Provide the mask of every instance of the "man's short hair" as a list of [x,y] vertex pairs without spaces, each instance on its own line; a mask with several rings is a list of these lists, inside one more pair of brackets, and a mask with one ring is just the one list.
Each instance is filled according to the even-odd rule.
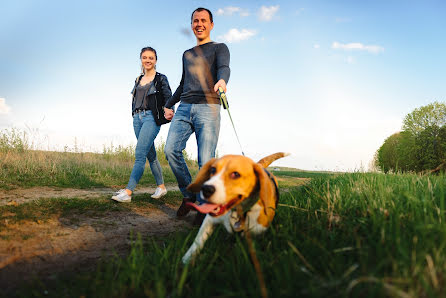
[[202,7],[200,7],[196,9],[192,12],[191,19],[191,24],[193,21],[193,16],[195,12],[207,11],[209,15],[211,23],[213,23],[213,16],[210,10]]

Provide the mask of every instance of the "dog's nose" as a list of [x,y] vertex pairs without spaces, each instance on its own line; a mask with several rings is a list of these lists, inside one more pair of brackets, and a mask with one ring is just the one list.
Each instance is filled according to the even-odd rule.
[[201,188],[202,193],[205,198],[209,198],[215,191],[215,187],[212,185],[203,185]]

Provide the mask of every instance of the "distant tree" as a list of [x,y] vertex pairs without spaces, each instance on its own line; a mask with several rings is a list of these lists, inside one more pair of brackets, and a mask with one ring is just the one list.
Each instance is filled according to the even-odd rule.
[[438,136],[439,144],[439,152],[440,160],[443,160],[441,161],[446,162],[446,125],[445,125],[440,128]]
[[377,154],[376,162],[379,168],[386,173],[390,171],[428,171],[436,172],[440,170],[446,170],[446,103],[433,102],[433,103],[416,109],[405,117],[403,124],[403,131],[392,135],[384,141],[383,145],[378,149]]
[[415,136],[411,133],[403,130],[400,134],[400,138],[396,148],[397,152],[397,159],[398,169],[404,171],[416,171],[417,163],[418,165],[418,160],[416,154],[416,143]]
[[440,164],[439,155],[438,148],[439,150],[438,134],[439,136],[439,127],[435,125],[426,127],[423,131],[420,131],[415,140],[416,150],[416,154],[418,162],[417,165],[417,171],[421,171],[426,170],[433,169]]
[[435,125],[438,127],[443,127],[446,123],[446,103],[433,102],[433,103],[417,108],[406,116],[403,122],[403,126],[402,127],[403,131],[407,131],[415,135],[417,135],[428,127]]
[[390,171],[396,171],[398,167],[398,158],[397,148],[401,138],[401,134],[399,132],[392,135],[385,140],[383,144],[378,150],[378,165],[383,172],[387,173]]
[[440,169],[444,172],[446,172],[446,125],[442,126],[444,127],[441,127],[439,132],[438,139],[438,147],[440,164],[436,167],[439,171]]
[[416,145],[417,167],[417,171],[432,170],[445,163],[446,155],[446,126],[440,127],[434,125],[428,127],[420,133],[416,138]]

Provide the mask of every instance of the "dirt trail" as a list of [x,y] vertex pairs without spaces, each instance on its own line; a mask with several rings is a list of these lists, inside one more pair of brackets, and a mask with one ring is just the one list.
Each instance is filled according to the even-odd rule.
[[[96,198],[106,196],[111,196],[117,189],[105,188],[82,189],[64,188],[40,187],[34,187],[32,188],[7,190],[0,190],[0,206],[5,205],[13,205],[20,204],[35,200],[42,198],[55,198],[59,197],[70,198]],[[155,188],[145,187],[147,188],[139,188],[135,190],[135,195],[146,193],[154,193]],[[168,190],[178,190],[178,187],[174,186],[167,186]]]
[[[34,221],[28,220],[12,224],[5,223],[7,228],[0,231],[0,289],[7,291],[13,289],[23,282],[34,278],[47,279],[58,273],[67,272],[76,272],[81,268],[90,267],[94,269],[100,257],[126,253],[130,246],[130,237],[131,231],[135,236],[138,232],[144,237],[152,235],[165,235],[186,228],[190,228],[195,214],[188,215],[185,219],[176,219],[176,212],[180,202],[176,204],[168,204],[137,206],[128,203],[129,210],[108,212],[103,212],[99,215],[79,214],[68,216],[53,215],[49,220],[41,221]],[[55,189],[47,187],[34,188],[5,191],[0,192],[0,205],[16,205],[42,198],[97,198],[111,195],[114,191],[110,189],[94,189],[90,190],[72,189]],[[141,188],[134,193],[153,193],[155,189],[147,188]],[[168,187],[169,190],[176,190],[176,187]]]

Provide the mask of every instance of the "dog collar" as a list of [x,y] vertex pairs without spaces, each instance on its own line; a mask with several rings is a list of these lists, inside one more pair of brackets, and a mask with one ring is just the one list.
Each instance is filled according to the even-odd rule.
[[275,187],[276,197],[276,208],[277,206],[278,200],[280,195],[278,186],[275,180],[272,175],[268,170],[264,168],[264,170],[270,179],[273,183]]

